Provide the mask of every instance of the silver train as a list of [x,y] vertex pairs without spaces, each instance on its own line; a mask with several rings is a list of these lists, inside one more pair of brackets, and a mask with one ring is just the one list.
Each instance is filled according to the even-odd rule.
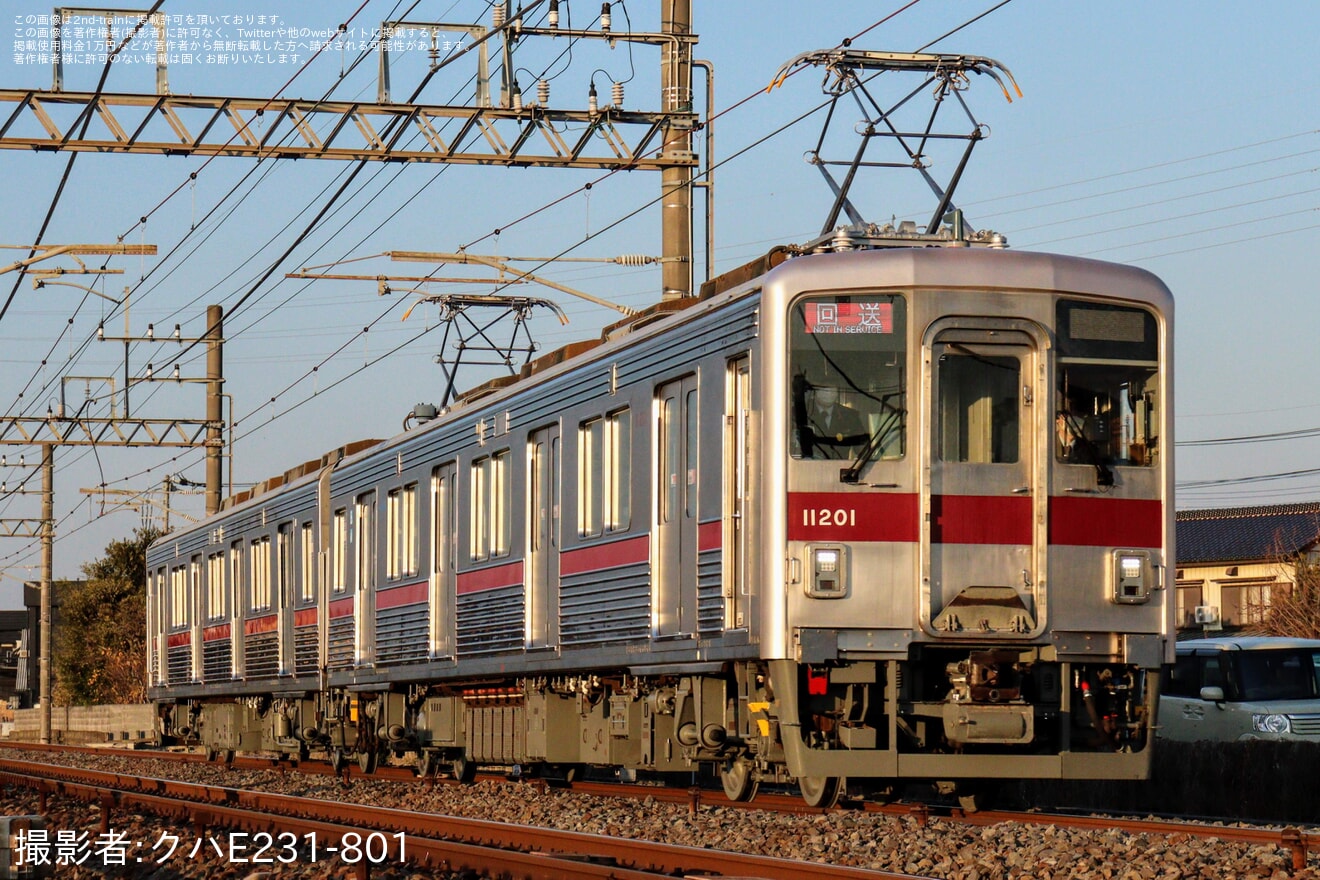
[[1161,664],[1172,661],[1172,298],[1162,282],[1140,269],[1075,258],[1003,250],[999,237],[899,234],[873,228],[845,230],[809,249],[783,249],[706,284],[698,298],[664,303],[467,394],[437,418],[392,439],[346,446],[233,498],[217,516],[164,537],[149,550],[149,679],[165,735],[200,743],[213,754],[263,750],[295,757],[318,751],[369,770],[385,757],[413,755],[419,771],[469,778],[479,764],[570,776],[591,765],[638,773],[718,772],[731,799],[751,799],[760,783],[796,783],[809,804],[832,805],[844,791],[878,793],[923,780],[971,805],[994,780],[1140,778],[1148,774]]

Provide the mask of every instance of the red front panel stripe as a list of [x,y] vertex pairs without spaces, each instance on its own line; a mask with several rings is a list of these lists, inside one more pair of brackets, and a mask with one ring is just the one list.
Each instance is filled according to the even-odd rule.
[[649,535],[643,535],[638,537],[587,546],[561,553],[560,560],[561,575],[571,575],[619,567],[626,565],[649,562]]
[[272,632],[276,630],[278,621],[277,615],[272,614],[264,617],[253,619],[245,621],[245,634],[250,635],[268,632]]
[[1033,543],[1033,505],[1030,496],[984,496],[936,495],[931,498],[931,543],[961,544],[1029,545]]
[[315,608],[309,608],[296,611],[294,617],[294,623],[295,627],[315,625],[318,619],[318,610]]
[[428,583],[424,581],[416,583],[378,591],[376,603],[377,610],[381,610],[426,602],[428,597]]
[[791,492],[788,496],[788,536],[789,540],[846,542],[863,541],[886,542],[916,542],[919,538],[919,503],[917,494],[861,493],[803,493]]
[[350,596],[330,602],[329,608],[329,617],[333,619],[346,616],[353,614],[354,608],[354,598]]
[[168,645],[170,648],[187,645],[191,644],[191,632],[186,631],[168,635]]
[[1159,500],[1130,499],[1067,496],[1052,498],[1049,519],[1049,540],[1051,544],[1145,548],[1157,548],[1163,546],[1163,507]]
[[474,571],[459,573],[457,577],[456,592],[461,594],[523,584],[523,561],[519,561]]
[[[849,542],[916,542],[920,537],[919,497],[915,494],[862,493],[788,493],[788,536],[789,540]],[[1049,544],[1071,546],[1162,547],[1163,507],[1159,500],[1056,496],[1049,498]],[[1033,500],[1028,496],[935,495],[931,500],[931,542],[937,544],[969,544],[1030,545],[1033,541]]]
[[231,628],[229,623],[205,627],[203,631],[203,641],[214,641],[228,639],[231,634]]

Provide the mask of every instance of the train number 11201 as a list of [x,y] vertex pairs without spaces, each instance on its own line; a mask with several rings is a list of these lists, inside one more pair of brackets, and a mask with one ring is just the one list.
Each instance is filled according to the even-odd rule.
[[856,508],[804,508],[802,512],[803,520],[801,524],[805,527],[841,527],[845,526],[852,527],[856,525]]

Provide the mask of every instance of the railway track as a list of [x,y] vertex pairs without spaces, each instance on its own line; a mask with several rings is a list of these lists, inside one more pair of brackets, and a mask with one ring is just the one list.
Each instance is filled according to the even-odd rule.
[[[1313,829],[1255,827],[1162,819],[1072,815],[1056,813],[986,812],[970,814],[918,804],[856,802],[829,812],[807,808],[797,796],[762,793],[750,809],[786,815],[784,821],[795,821],[809,834],[819,820],[860,825],[869,815],[910,831],[970,839],[971,829],[1040,828],[1016,832],[1028,842],[1064,828],[1110,840],[1115,834],[1166,841],[1169,847],[1191,847],[1207,854],[1235,843],[1241,852],[1264,853],[1251,858],[1279,863],[1285,871],[1305,869],[1310,854],[1320,851],[1320,833]],[[75,749],[53,746],[41,749],[48,754],[64,752],[63,760],[106,756],[126,759],[163,758],[185,765],[208,767],[236,780],[220,788],[274,786],[279,779],[297,779],[298,774],[309,774],[308,779],[335,775],[326,762],[306,762],[296,765],[258,758],[237,759],[229,765],[206,762],[202,756],[183,753],[129,752],[101,748]],[[641,797],[647,805],[630,808],[639,813],[662,813],[662,805],[673,814],[689,814],[696,824],[710,824],[710,817],[747,809],[747,805],[729,803],[720,791],[576,782],[565,790],[573,795],[605,796],[621,803]],[[419,797],[407,792],[440,791],[456,783],[432,778],[420,783],[411,767],[385,767],[373,777],[364,777],[354,765],[337,783],[322,781],[348,797],[356,797],[373,782],[394,780],[400,800],[411,802]],[[544,781],[518,780],[528,800],[546,795]],[[264,784],[250,774],[275,771]],[[599,816],[619,807],[600,807],[593,810]],[[718,820],[724,824],[737,824],[743,820],[729,818]],[[143,773],[169,774],[156,767]],[[503,777],[491,776],[488,781],[507,782]],[[461,797],[458,787],[448,797]],[[766,820],[749,818],[748,825]],[[526,838],[525,828],[514,833]]]
[[303,856],[335,858],[367,878],[373,865],[402,861],[447,871],[479,871],[490,874],[568,880],[572,878],[608,877],[620,880],[651,880],[657,876],[751,876],[773,880],[796,880],[807,872],[824,880],[882,880],[912,876],[665,844],[415,812],[354,803],[337,802],[3,758],[0,762],[0,784],[35,789],[44,813],[50,797],[71,797],[100,806],[102,832],[110,832],[114,810],[144,810],[191,825],[199,839],[214,840],[212,829],[240,830],[247,835],[265,835],[276,855],[287,845]]

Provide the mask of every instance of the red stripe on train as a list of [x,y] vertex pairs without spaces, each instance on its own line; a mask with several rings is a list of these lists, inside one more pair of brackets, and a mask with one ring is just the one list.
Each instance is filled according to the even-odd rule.
[[354,598],[351,596],[332,601],[329,605],[329,618],[332,619],[351,615],[354,610]]
[[973,544],[1030,545],[1033,541],[1033,504],[1030,496],[989,496],[933,495],[931,499],[931,542],[943,544]]
[[1159,500],[1130,499],[1067,496],[1051,498],[1049,521],[1049,540],[1051,544],[1148,548],[1163,547],[1163,506]]
[[228,639],[231,634],[231,627],[229,623],[215,625],[205,627],[203,631],[203,641],[214,641]]
[[191,631],[186,631],[168,635],[168,645],[170,648],[187,645],[191,644]]
[[295,611],[294,618],[294,623],[295,627],[309,626],[317,624],[318,619],[318,608],[308,608]]
[[276,631],[279,619],[273,614],[264,617],[252,619],[245,621],[244,629],[246,635],[251,635]]
[[592,545],[562,552],[560,556],[560,575],[571,575],[635,564],[649,562],[649,535],[642,536]]
[[523,562],[519,560],[511,563],[458,574],[456,588],[457,594],[461,594],[523,584]]
[[919,538],[919,504],[917,494],[863,493],[807,493],[791,492],[788,496],[788,514],[787,533],[790,540],[827,541],[916,542]]
[[381,610],[426,602],[428,598],[428,584],[425,580],[412,584],[379,590],[377,594],[376,603],[377,610]]
[[[915,494],[867,493],[788,493],[788,536],[789,540],[828,541],[915,542],[919,540],[919,496]],[[1049,499],[1049,543],[1053,545],[1086,546],[1162,547],[1163,507],[1160,500],[1054,496]],[[1030,496],[1006,496],[937,495],[932,497],[931,536],[932,543],[1031,545],[1034,508]]]

